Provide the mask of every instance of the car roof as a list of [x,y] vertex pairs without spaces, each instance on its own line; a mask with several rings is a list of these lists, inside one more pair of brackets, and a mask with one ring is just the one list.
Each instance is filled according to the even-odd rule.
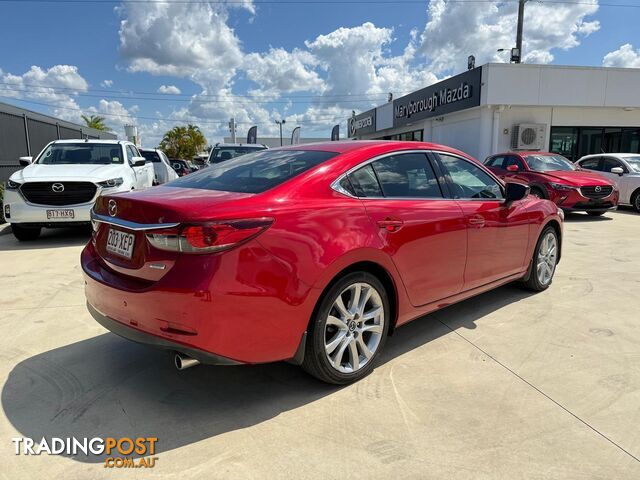
[[265,145],[261,144],[251,144],[245,143],[247,144],[239,143],[219,143],[213,146],[216,147],[244,147],[261,149],[265,149],[266,147]]
[[348,141],[331,141],[296,145],[276,148],[275,150],[307,150],[333,152],[342,154],[356,151],[377,150],[393,151],[394,150],[436,150],[461,155],[468,158],[473,158],[464,152],[447,146],[429,142],[400,141],[392,140],[350,140]]
[[580,160],[588,158],[591,158],[605,156],[611,156],[623,158],[629,157],[638,156],[640,155],[639,153],[615,153],[607,152],[605,153],[591,154],[581,157]]
[[554,155],[560,155],[560,154],[552,152],[540,151],[509,151],[505,152],[497,153],[489,156],[493,157],[503,155],[516,155],[520,156],[535,155],[547,156]]
[[69,143],[75,143],[98,144],[116,144],[133,143],[126,140],[101,139],[100,139],[62,139],[58,140],[55,140],[51,143],[57,143],[55,144],[62,143],[62,144]]

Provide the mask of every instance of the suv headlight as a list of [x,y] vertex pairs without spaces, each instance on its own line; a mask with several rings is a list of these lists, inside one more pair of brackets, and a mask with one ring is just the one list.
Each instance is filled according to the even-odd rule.
[[119,177],[99,182],[98,181],[98,185],[103,188],[112,188],[117,187],[123,184],[123,178]]
[[6,183],[6,188],[9,190],[17,190],[21,185],[20,183],[13,181],[9,179]]
[[577,188],[576,187],[568,185],[551,182],[549,182],[549,184],[552,188],[556,190],[567,191],[575,190]]

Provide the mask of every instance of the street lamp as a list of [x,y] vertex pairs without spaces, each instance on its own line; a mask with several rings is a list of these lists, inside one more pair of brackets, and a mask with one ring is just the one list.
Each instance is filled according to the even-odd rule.
[[280,146],[283,146],[283,140],[282,127],[286,122],[285,118],[281,120],[276,120],[276,122],[275,123],[279,125],[280,133]]

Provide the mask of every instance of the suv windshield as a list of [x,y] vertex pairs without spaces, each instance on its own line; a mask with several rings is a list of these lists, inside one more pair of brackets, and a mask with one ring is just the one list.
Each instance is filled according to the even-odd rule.
[[253,147],[231,146],[221,146],[213,148],[210,158],[210,163],[219,163],[243,155],[254,152],[259,151],[264,149],[264,147]]
[[576,167],[566,158],[560,155],[526,155],[525,159],[530,169],[533,170],[542,172],[551,171],[571,171],[576,170]]
[[78,143],[55,143],[46,147],[42,153],[37,159],[36,163],[41,164],[123,164],[123,159],[120,145],[116,144]]
[[192,174],[165,184],[167,186],[213,190],[243,193],[260,193],[272,188],[337,155],[335,152],[286,150],[266,150],[246,155],[220,164],[216,164]]

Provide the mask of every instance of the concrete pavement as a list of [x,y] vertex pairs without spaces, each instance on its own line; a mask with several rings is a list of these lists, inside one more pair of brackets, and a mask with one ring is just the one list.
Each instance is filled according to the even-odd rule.
[[[0,380],[1,384],[0,445],[1,478],[109,478],[117,477],[174,478],[340,478],[555,479],[640,479],[640,250],[640,215],[620,210],[595,219],[581,215],[567,217],[563,257],[551,289],[536,296],[510,285],[416,321],[396,331],[374,373],[356,385],[340,388],[320,384],[295,367],[284,363],[251,367],[199,367],[182,372],[175,371],[167,354],[125,341],[105,331],[86,313],[78,256],[88,237],[85,232],[49,231],[37,242],[20,244],[10,235],[0,236]],[[14,456],[11,437],[158,436],[158,462],[152,470],[109,470],[96,457]]]

